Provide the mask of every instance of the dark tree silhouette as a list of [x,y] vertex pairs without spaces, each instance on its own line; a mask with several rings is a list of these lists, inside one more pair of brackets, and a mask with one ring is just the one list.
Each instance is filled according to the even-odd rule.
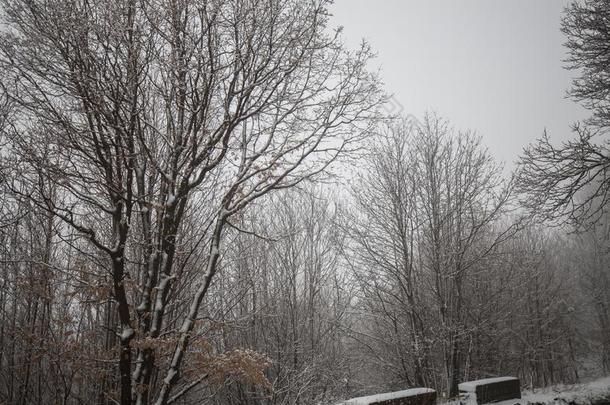
[[583,123],[574,125],[575,138],[557,147],[552,145],[546,133],[537,143],[526,148],[519,162],[518,189],[525,195],[521,202],[538,217],[566,222],[585,227],[596,222],[607,209],[610,189],[610,142],[608,135],[610,124],[610,3],[600,0],[588,0],[584,2],[574,2],[567,7],[562,22],[562,31],[568,38],[565,44],[568,50],[567,67],[581,73],[573,82],[567,94],[592,112],[592,116]]

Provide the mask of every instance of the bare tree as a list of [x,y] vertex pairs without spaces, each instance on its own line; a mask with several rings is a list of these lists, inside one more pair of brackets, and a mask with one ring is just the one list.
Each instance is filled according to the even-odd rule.
[[356,332],[355,339],[362,342],[362,337],[387,329],[387,334],[378,333],[384,337],[358,348],[367,354],[367,361],[379,364],[371,375],[365,374],[364,378],[385,380],[390,389],[405,382],[410,385],[428,386],[431,382],[428,366],[428,350],[425,333],[426,321],[426,307],[422,302],[425,291],[421,288],[422,279],[418,269],[417,235],[421,228],[421,219],[418,215],[416,183],[414,179],[413,143],[417,129],[415,123],[404,120],[389,127],[379,145],[374,147],[362,178],[353,188],[353,196],[358,209],[352,218],[346,219],[346,232],[352,235],[355,251],[349,253],[346,259],[352,263],[362,295],[358,307],[372,317],[369,324],[371,329],[363,328]]
[[388,351],[383,357],[395,372],[395,379],[413,385],[433,385],[455,395],[466,365],[466,343],[470,334],[467,303],[471,276],[484,268],[497,249],[512,233],[514,226],[496,226],[509,207],[510,182],[503,180],[501,169],[481,146],[479,138],[471,133],[454,132],[443,119],[429,115],[421,123],[403,122],[391,128],[371,158],[370,167],[354,194],[360,211],[354,222],[361,224],[353,229],[356,249],[353,253],[359,273],[358,277],[374,318],[373,329],[383,326],[381,336],[392,338],[385,345]]
[[333,223],[338,210],[328,193],[306,187],[304,190],[290,190],[265,199],[263,206],[258,204],[238,225],[250,232],[237,234],[222,264],[225,270],[219,276],[224,287],[218,292],[223,298],[220,313],[212,317],[227,326],[222,341],[228,347],[248,347],[267,354],[272,364],[266,373],[273,388],[269,399],[265,401],[261,392],[256,392],[243,383],[229,385],[215,397],[215,403],[246,403],[295,404],[325,403],[342,397],[345,376],[349,368],[343,335],[348,316],[349,303],[352,297],[346,272],[341,269],[340,254],[345,236]]
[[606,1],[600,0],[586,0],[582,2],[573,1],[565,8],[561,29],[567,38],[565,45],[568,51],[567,68],[578,71],[578,76],[573,80],[572,87],[567,94],[594,113],[588,123],[601,128],[607,128],[610,121],[610,85],[609,76],[610,50],[607,45],[610,37],[607,27],[607,20],[610,15],[610,8]]
[[610,50],[608,46],[610,35],[607,26],[610,10],[606,0],[586,0],[582,2],[573,2],[566,8],[562,23],[562,31],[567,37],[566,47],[568,51],[567,68],[577,70],[579,74],[568,93],[570,97],[592,111],[592,116],[584,125],[578,124],[573,127],[577,137],[559,146],[553,146],[546,134],[535,144],[525,149],[519,164],[518,189],[525,195],[521,202],[536,216],[543,219],[564,220],[578,226],[589,226],[605,215],[610,197],[610,141],[607,136],[610,125],[610,73],[609,69]]
[[[591,347],[596,349],[587,353],[589,358],[593,357],[595,362],[599,362],[602,373],[607,374],[610,368],[610,275],[608,271],[610,258],[610,234],[608,218],[608,213],[602,220],[587,231],[576,235],[572,235],[573,243],[570,252],[569,261],[578,280],[578,285],[582,288],[581,303],[577,307],[581,308],[581,328],[585,335],[584,341]],[[597,358],[592,356],[598,354]]]
[[602,138],[600,143],[596,143],[594,137],[600,130],[593,133],[593,129],[577,126],[578,139],[568,141],[558,147],[553,145],[546,134],[535,144],[525,149],[519,162],[517,187],[523,196],[520,203],[536,217],[547,220],[557,220],[561,223],[568,222],[573,225],[589,227],[603,217],[610,201],[610,142]]
[[[5,134],[12,141],[10,161],[15,175],[12,190],[70,227],[93,246],[99,259],[95,281],[108,283],[117,316],[119,399],[121,404],[171,403],[203,378],[186,381],[180,375],[198,313],[218,267],[223,232],[231,217],[271,190],[290,187],[324,172],[332,161],[353,149],[361,136],[366,134],[381,97],[374,78],[365,71],[370,54],[366,46],[354,53],[345,52],[337,35],[328,34],[327,1],[145,1],[127,0],[106,4],[83,1],[3,1],[5,30],[0,41],[0,65],[3,91],[14,106]],[[208,219],[197,237],[207,249],[202,268],[197,270],[182,313],[168,311],[181,277],[179,255],[190,256],[178,248],[184,241],[184,217],[200,215]],[[173,349],[162,354],[160,347],[169,340]],[[175,397],[170,395],[176,384],[184,384]],[[52,188],[59,197],[54,199],[47,191]],[[172,312],[178,319],[166,318]]]
[[568,259],[571,255],[568,251],[567,239],[559,233],[534,225],[529,225],[518,233],[503,250],[504,262],[499,265],[499,271],[506,275],[501,282],[504,288],[503,303],[507,308],[502,312],[505,323],[499,329],[505,333],[505,338],[497,341],[513,350],[505,352],[504,366],[517,371],[527,385],[533,387],[546,386],[560,382],[575,382],[578,378],[577,343],[582,340],[578,335],[576,319],[587,311],[582,305],[578,313],[574,309],[579,294],[575,294],[578,277],[571,269]]

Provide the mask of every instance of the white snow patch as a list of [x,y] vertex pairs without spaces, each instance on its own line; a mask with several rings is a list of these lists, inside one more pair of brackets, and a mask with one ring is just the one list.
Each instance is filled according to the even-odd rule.
[[560,400],[567,402],[586,403],[590,403],[592,399],[606,398],[610,396],[610,376],[582,384],[578,384],[569,386],[563,385],[558,385],[524,392],[523,401],[533,403],[551,403]]
[[129,339],[134,335],[135,331],[130,327],[124,327],[120,336],[121,341],[125,341]]

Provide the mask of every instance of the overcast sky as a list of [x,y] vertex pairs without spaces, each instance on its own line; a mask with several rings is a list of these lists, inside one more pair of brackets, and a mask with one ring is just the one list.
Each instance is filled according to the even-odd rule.
[[476,130],[494,155],[510,167],[525,145],[540,137],[545,127],[553,140],[558,142],[571,136],[570,124],[587,116],[587,112],[564,95],[575,72],[563,69],[565,36],[560,32],[560,17],[568,0],[337,0],[331,9],[333,26],[344,26],[344,37],[348,46],[355,47],[364,37],[378,54],[375,64],[381,67],[381,75],[387,89],[404,108],[405,112],[421,117],[426,110],[433,110],[449,120],[455,128]]

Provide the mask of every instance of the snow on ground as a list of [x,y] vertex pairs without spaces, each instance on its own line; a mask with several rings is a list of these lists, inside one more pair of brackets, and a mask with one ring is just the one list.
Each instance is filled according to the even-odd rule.
[[[558,385],[541,389],[529,390],[523,392],[523,399],[530,403],[537,403],[574,402],[578,404],[588,404],[597,400],[605,399],[610,402],[610,376],[586,383],[573,385]],[[497,404],[510,403],[510,401],[504,401]]]
[[[538,389],[522,391],[522,398],[502,401],[494,403],[493,405],[531,405],[535,404],[554,405],[564,405],[568,404],[583,405],[593,405],[610,404],[610,376],[586,383],[571,385],[559,385]],[[356,398],[339,403],[345,405],[365,405],[376,402],[398,398],[405,396],[417,395],[432,391],[427,388],[416,388],[408,390]],[[438,405],[459,405],[459,401],[445,401],[439,400]],[[497,379],[490,379],[484,380],[490,382],[503,380],[510,377],[501,377]]]
[[[515,399],[502,401],[494,403],[494,405],[507,405],[558,404],[568,404],[585,405],[606,403],[610,405],[610,376],[586,383],[571,385],[560,385],[530,390],[522,390],[522,399]],[[447,401],[442,405],[458,405],[459,401]],[[439,400],[439,404],[443,403]]]

